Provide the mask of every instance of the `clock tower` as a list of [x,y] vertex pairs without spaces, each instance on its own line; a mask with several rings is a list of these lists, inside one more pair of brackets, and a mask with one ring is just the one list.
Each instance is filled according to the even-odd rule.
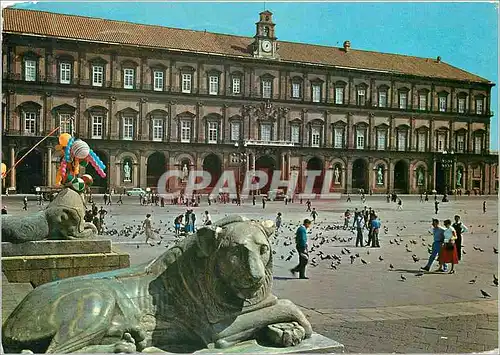
[[277,39],[275,36],[275,25],[272,19],[272,13],[266,10],[259,14],[260,18],[256,25],[256,33],[254,37],[254,41],[252,45],[253,53],[254,57],[258,58],[277,59],[279,58],[277,51]]

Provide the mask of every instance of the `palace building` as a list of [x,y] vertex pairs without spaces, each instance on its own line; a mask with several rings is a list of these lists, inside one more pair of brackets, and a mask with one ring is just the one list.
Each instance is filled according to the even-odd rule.
[[[498,156],[490,153],[491,81],[447,64],[440,58],[425,58],[358,50],[355,43],[346,40],[341,48],[281,41],[271,11],[260,12],[254,35],[246,37],[20,9],[3,9],[3,59],[3,127],[2,160],[10,167],[32,147],[56,127],[87,141],[107,166],[105,180],[94,174],[96,190],[156,187],[159,177],[168,169],[204,169],[216,177],[229,168],[240,173],[255,170],[280,171],[283,181],[296,174],[299,182],[298,191],[303,188],[309,170],[336,171],[329,191],[345,193],[362,189],[376,193],[420,193],[424,191],[476,190],[495,195],[498,190]],[[51,137],[37,147],[6,178],[6,185],[21,193],[32,192],[35,186],[52,186],[60,157],[55,151],[57,137]],[[321,188],[320,176],[314,187]]]

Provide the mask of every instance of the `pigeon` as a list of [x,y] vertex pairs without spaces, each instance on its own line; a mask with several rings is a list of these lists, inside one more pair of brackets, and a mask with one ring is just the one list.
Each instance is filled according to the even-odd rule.
[[382,256],[379,256],[378,260],[379,258],[379,261],[383,261],[384,260]]
[[351,264],[353,264],[355,260],[355,256],[352,255],[350,256]]
[[289,255],[286,259],[286,261],[290,261],[292,259],[292,255]]
[[493,247],[493,250],[495,254],[498,254],[498,249],[495,247]]
[[392,271],[394,268],[393,264],[391,263],[389,266],[389,267]]
[[363,259],[361,259],[361,261],[363,264],[367,264],[367,262]]
[[475,284],[477,277],[476,275],[473,280],[472,278],[469,282],[469,284]]
[[481,289],[480,291],[483,297],[485,298],[489,298],[492,296],[485,291]]
[[420,261],[420,257],[419,259],[416,255],[412,255],[412,258],[415,263],[419,261]]
[[406,277],[402,274],[401,275],[401,281],[404,281],[402,282],[406,281]]

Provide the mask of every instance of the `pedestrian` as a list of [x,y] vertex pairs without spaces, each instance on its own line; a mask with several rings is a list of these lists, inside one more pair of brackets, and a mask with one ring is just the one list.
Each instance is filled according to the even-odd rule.
[[[433,234],[433,241],[431,254],[429,258],[428,263],[423,267],[421,267],[422,270],[429,271],[436,257],[439,254],[444,237],[444,229],[439,224],[439,219],[432,219],[432,228],[429,232]],[[441,267],[438,271],[445,271]]]
[[265,209],[266,203],[266,199],[264,196],[262,199],[262,203],[263,209]]
[[344,214],[344,224],[343,228],[344,230],[348,229],[349,224],[351,216],[350,210],[348,209],[347,209]]
[[145,243],[149,244],[149,245],[153,246],[155,244],[150,244],[148,243],[149,239],[154,239],[152,228],[151,218],[151,214],[148,213],[143,223],[143,225],[145,232],[146,238]]
[[205,213],[202,222],[203,220],[203,225],[212,225],[212,220],[210,215],[208,211],[205,211]]
[[388,193],[386,197],[387,204],[388,203],[390,203],[390,199],[391,197],[389,193]]
[[186,235],[190,233],[191,231],[191,222],[190,213],[191,213],[189,209],[185,212],[184,217],[184,226],[186,234]]
[[211,206],[211,205],[212,201],[211,203],[211,198],[209,194],[207,197],[208,205]]
[[363,247],[363,234],[364,220],[361,212],[357,212],[356,214],[355,212],[353,227],[355,227],[357,232],[356,241],[356,247],[360,246]]
[[111,205],[112,203],[112,195],[110,190],[108,197],[108,205]]
[[92,203],[92,212],[93,216],[97,216],[98,214],[98,209],[95,203]]
[[23,210],[26,210],[27,212],[28,203],[28,199],[26,195],[23,200]]
[[5,205],[2,207],[1,214],[4,215],[8,214],[7,212],[7,208]]
[[119,198],[117,202],[117,204],[119,204],[123,205],[123,200],[122,199],[123,195],[122,192],[119,196]]
[[196,227],[195,229],[196,221],[196,215],[192,209],[190,214],[191,220],[191,230],[194,234]]
[[445,271],[443,267],[446,263],[451,263],[451,268],[449,272],[451,274],[455,273],[454,266],[458,263],[458,259],[456,247],[456,234],[455,230],[451,225],[451,220],[447,219],[444,222],[445,229],[443,233],[444,237],[442,246],[439,255],[439,259],[440,269],[437,271]]
[[163,208],[165,205],[165,198],[163,197],[161,197],[160,202],[160,206]]
[[309,219],[305,219],[302,225],[297,229],[296,234],[296,249],[298,253],[299,259],[299,264],[290,270],[292,274],[299,273],[299,279],[309,279],[306,276],[306,266],[308,262],[309,256],[308,258],[307,241],[307,229],[311,226],[311,222]]
[[381,223],[377,215],[374,213],[372,218],[370,222],[370,228],[372,231],[372,247],[375,247],[380,248],[379,239],[379,232],[381,225]]
[[42,205],[42,200],[43,202],[42,196],[43,195],[39,194],[37,196],[38,205]]
[[428,193],[426,190],[425,195],[425,200],[424,198],[425,202],[427,202],[429,201]]
[[398,198],[398,203],[397,201],[398,207],[397,205],[397,210],[402,210],[402,202],[401,198]]
[[107,211],[103,209],[102,205],[99,211],[99,221],[101,229],[101,233],[104,226],[104,218],[107,213]]
[[483,201],[483,213],[486,213],[486,201]]
[[87,222],[92,222],[94,215],[93,217],[92,210],[86,210],[84,216],[84,221]]
[[107,192],[105,192],[103,196],[104,204],[105,205],[107,205],[108,197]]
[[307,207],[306,212],[311,212],[311,201],[309,199],[306,201],[306,205]]
[[439,210],[439,201],[437,200],[434,201],[435,214],[438,214]]
[[252,203],[255,207],[256,203],[256,198],[255,193],[252,198]]
[[462,234],[468,232],[468,228],[461,222],[461,218],[458,214],[454,216],[455,222],[452,226],[455,230],[457,239],[456,239],[455,243],[457,252],[457,257],[459,261],[461,260],[462,248]]
[[282,223],[282,216],[281,212],[278,212],[277,215],[275,223],[276,229],[275,234],[277,235]]
[[288,198],[286,195],[284,198],[284,204],[287,205],[288,203]]
[[351,202],[351,197],[349,193],[347,194],[347,198],[346,202]]
[[311,216],[313,219],[314,224],[316,220],[316,218],[318,215],[317,211],[316,211],[314,207],[311,212]]
[[420,197],[420,201],[422,204],[423,200],[423,195],[421,192]]
[[179,236],[180,235],[182,219],[183,219],[183,215],[178,215],[174,220],[174,228],[175,236]]

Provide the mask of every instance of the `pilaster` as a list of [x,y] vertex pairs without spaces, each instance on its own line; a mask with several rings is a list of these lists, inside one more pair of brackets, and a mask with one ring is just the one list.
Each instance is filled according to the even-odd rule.
[[347,157],[347,176],[345,180],[345,192],[347,193],[351,193],[352,191],[352,166],[353,162],[351,156]]
[[349,112],[347,114],[347,130],[346,134],[347,138],[347,148],[349,149],[353,149],[353,134],[352,119],[353,113]]

